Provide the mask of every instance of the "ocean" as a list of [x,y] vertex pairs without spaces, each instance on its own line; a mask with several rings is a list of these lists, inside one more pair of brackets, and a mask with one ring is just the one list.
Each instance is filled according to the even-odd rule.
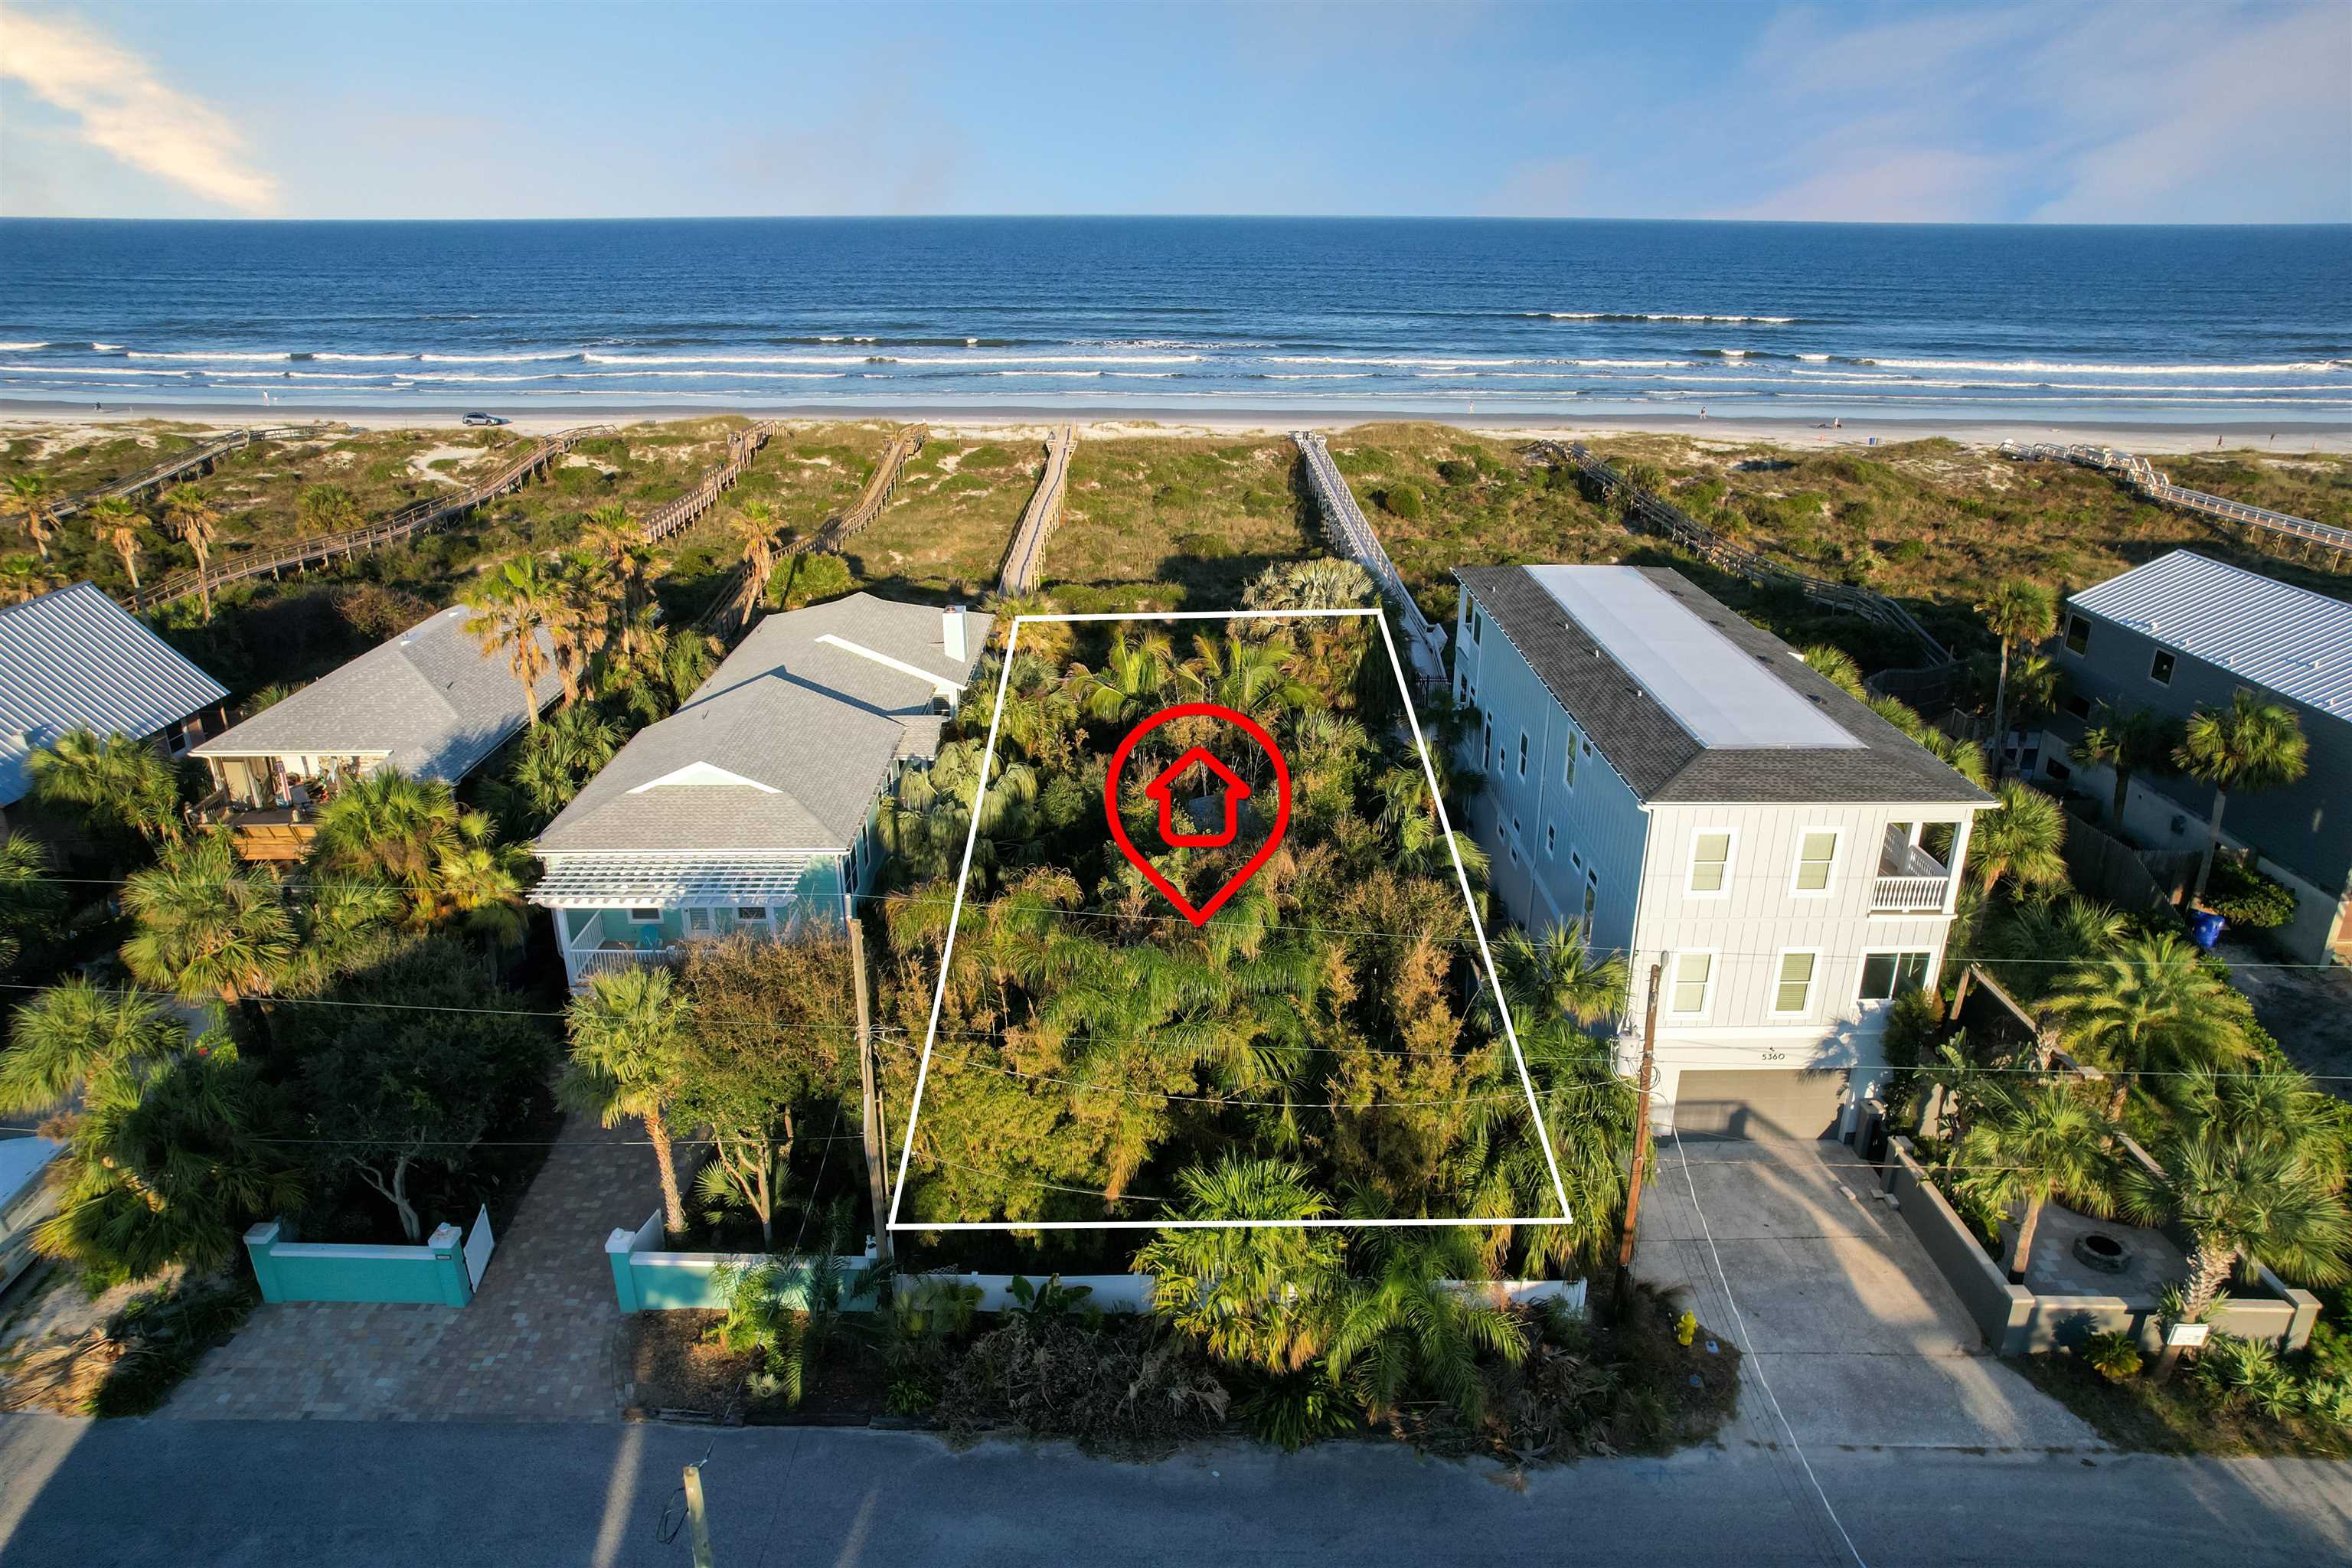
[[509,222],[0,221],[0,401],[397,409],[795,408],[1552,416],[1686,416],[2271,426],[2343,421],[2352,413],[2352,227],[2008,227],[1443,219],[939,218]]

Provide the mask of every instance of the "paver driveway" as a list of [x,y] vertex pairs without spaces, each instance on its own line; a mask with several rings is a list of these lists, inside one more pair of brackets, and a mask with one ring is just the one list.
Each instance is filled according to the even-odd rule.
[[[1700,1321],[1747,1351],[1759,1377],[1743,1389],[1738,1425],[1728,1440],[1786,1441],[1771,1409],[1776,1402],[1803,1447],[2103,1447],[2091,1428],[1983,1349],[1981,1335],[1924,1249],[1881,1199],[1873,1170],[1838,1142],[1687,1140],[1662,1142],[1641,1213],[1636,1276],[1650,1281],[1690,1286]],[[1714,1261],[1717,1253],[1733,1298],[1727,1301]]]
[[521,1203],[469,1306],[317,1303],[264,1305],[230,1343],[211,1352],[163,1410],[171,1417],[617,1421],[614,1343],[622,1321],[603,1244],[615,1225],[633,1226],[659,1206],[653,1162],[634,1126],[609,1131],[573,1115]]

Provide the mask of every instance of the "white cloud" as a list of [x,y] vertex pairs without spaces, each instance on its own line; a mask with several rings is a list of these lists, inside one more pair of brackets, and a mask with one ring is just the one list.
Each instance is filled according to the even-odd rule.
[[147,62],[77,20],[11,8],[0,12],[0,76],[14,79],[75,121],[79,138],[120,161],[228,208],[255,215],[274,212],[278,205],[278,181],[249,162],[243,136],[228,119],[212,107],[163,83]]

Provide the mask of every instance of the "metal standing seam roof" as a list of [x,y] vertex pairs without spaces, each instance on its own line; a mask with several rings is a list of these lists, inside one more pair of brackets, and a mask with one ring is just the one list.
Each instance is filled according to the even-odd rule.
[[[192,750],[199,757],[301,754],[385,754],[389,765],[410,776],[455,783],[464,777],[528,722],[520,686],[505,652],[487,652],[465,626],[477,612],[459,605],[435,615]],[[544,631],[538,637],[550,666],[533,687],[537,704],[542,710],[562,693],[561,677],[553,670],[551,644]]]
[[2070,597],[2069,603],[2323,713],[2352,722],[2352,605],[2183,550],[2175,551]]
[[[1622,568],[1464,568],[1454,574],[1496,630],[1507,637],[1596,748],[1644,803],[1738,804],[1881,802],[1982,805],[1993,799],[1801,659],[1790,646],[1719,603],[1669,568],[1630,568],[1723,637],[1726,657],[1746,659],[1737,681],[1761,673],[1828,719],[1847,740],[1833,744],[1706,744],[1548,589],[1535,571],[1615,573]],[[1688,679],[1704,682],[1706,671],[1684,670]],[[1604,634],[1622,640],[1623,627]]]
[[30,792],[30,753],[78,728],[144,739],[226,698],[226,690],[90,583],[83,582],[0,610],[0,805],[12,805]]
[[942,610],[857,594],[811,608],[767,616],[677,713],[639,731],[543,832],[535,846],[555,876],[567,857],[735,851],[846,853],[898,759],[934,756],[940,731],[931,682],[820,638],[834,637],[960,685],[968,682],[988,637],[992,616],[962,612],[963,656],[948,656]]

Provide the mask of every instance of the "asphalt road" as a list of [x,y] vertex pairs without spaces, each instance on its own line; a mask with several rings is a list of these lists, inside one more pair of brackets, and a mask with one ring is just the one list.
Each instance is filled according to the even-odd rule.
[[[1528,1563],[1851,1564],[1836,1524],[1787,1453],[1696,1449],[1667,1459],[1594,1461],[1530,1473],[1522,1489],[1492,1465],[1439,1462],[1370,1445],[1328,1447],[1292,1458],[1222,1446],[1146,1465],[1089,1459],[1066,1449],[990,1442],[958,1454],[926,1436],[815,1428],[704,1431],[657,1426],[143,1421],[95,1424],[54,1416],[0,1415],[0,1566],[174,1564],[686,1566],[687,1544],[658,1545],[655,1527],[686,1463],[711,1449],[706,1478],[719,1568],[1093,1564]],[[2147,1568],[2153,1563],[2298,1567],[2352,1560],[2352,1467],[2300,1461],[2201,1461],[2105,1454],[1937,1449],[1808,1450],[1823,1492],[1863,1563]]]

